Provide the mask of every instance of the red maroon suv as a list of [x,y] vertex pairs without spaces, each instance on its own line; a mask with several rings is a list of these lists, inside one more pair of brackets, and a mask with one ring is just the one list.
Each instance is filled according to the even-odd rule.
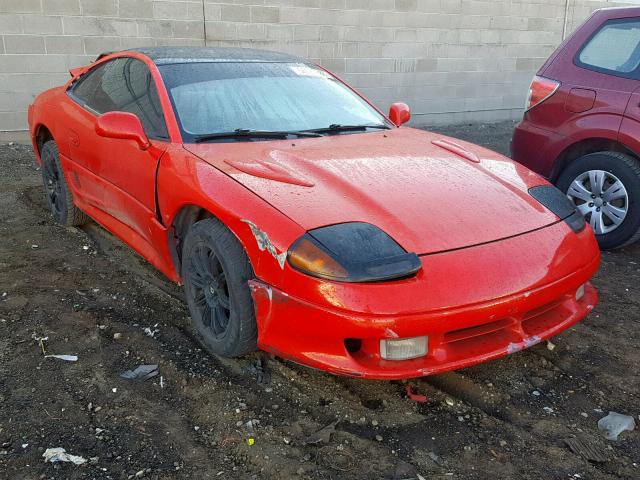
[[608,249],[624,246],[640,239],[640,7],[599,9],[552,54],[533,79],[523,120],[516,128],[512,141],[512,158],[547,177],[566,193],[593,228],[601,248]]

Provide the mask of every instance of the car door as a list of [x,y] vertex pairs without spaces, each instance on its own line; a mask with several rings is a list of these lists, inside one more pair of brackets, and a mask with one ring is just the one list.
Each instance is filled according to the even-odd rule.
[[619,137],[620,142],[635,152],[640,152],[640,82],[638,82],[639,87],[631,96],[620,128]]
[[[118,57],[99,66],[85,77],[70,91],[70,95],[77,103],[76,115],[81,121],[72,122],[77,138],[72,138],[70,151],[73,161],[89,172],[91,180],[89,185],[83,185],[82,189],[94,206],[151,242],[149,224],[155,216],[156,205],[155,192],[155,178],[159,159],[168,146],[168,134],[155,83],[147,66],[140,60],[129,57]],[[141,150],[135,141],[100,137],[95,130],[95,119],[99,115],[111,111],[126,111],[139,117],[152,146],[146,150]]]
[[635,152],[640,152],[640,17],[636,17],[631,19],[626,19],[625,25],[627,28],[627,43],[630,51],[632,45],[634,47],[628,61],[625,63],[630,71],[625,73],[629,79],[634,81],[635,89],[630,98],[626,107],[619,134],[619,139],[622,143]]

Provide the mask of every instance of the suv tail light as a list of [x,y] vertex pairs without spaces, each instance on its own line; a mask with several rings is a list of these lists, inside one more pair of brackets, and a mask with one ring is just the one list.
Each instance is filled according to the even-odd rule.
[[552,96],[561,85],[559,82],[542,77],[535,76],[532,81],[529,91],[526,107],[527,111],[540,104]]

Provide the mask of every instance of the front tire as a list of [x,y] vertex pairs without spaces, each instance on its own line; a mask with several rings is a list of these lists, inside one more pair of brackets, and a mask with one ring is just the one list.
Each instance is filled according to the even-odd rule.
[[623,153],[606,151],[585,155],[575,160],[562,172],[555,184],[571,199],[593,229],[600,246],[604,250],[619,248],[630,244],[640,239],[640,163],[633,157]]
[[257,329],[253,301],[248,283],[254,276],[249,260],[241,245],[232,233],[217,219],[210,218],[195,223],[186,235],[182,252],[182,275],[186,300],[194,324],[204,344],[212,353],[227,357],[239,357],[257,349]]
[[55,142],[51,140],[46,142],[42,147],[40,155],[42,163],[42,169],[43,181],[47,203],[54,219],[58,223],[65,226],[79,226],[88,222],[89,217],[77,207],[74,203],[72,194],[68,186],[60,161],[58,148]]

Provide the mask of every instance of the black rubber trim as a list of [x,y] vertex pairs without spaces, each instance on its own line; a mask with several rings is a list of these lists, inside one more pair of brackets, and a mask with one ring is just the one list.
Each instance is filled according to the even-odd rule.
[[303,236],[291,247],[290,251],[295,251],[296,247],[303,239],[311,242],[338,262],[347,271],[348,277],[335,278],[314,272],[302,272],[310,275],[335,281],[357,283],[383,282],[414,276],[422,267],[420,259],[415,253],[409,253],[387,234],[376,226],[362,222],[351,222],[333,225],[312,230]]
[[571,200],[557,188],[552,185],[543,185],[530,188],[529,192],[531,196],[569,225],[573,231],[577,233],[581,231],[585,228],[586,224],[584,217],[577,211],[575,206]]

